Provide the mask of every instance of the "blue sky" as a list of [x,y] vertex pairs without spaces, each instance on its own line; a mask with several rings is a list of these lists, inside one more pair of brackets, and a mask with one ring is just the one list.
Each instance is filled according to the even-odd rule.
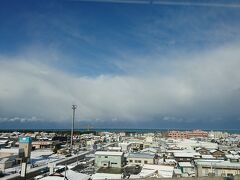
[[127,126],[126,122],[131,122],[133,127],[143,128],[149,122],[154,126],[169,128],[176,123],[180,126],[191,128],[208,127],[208,123],[219,124],[217,128],[226,127],[227,122],[231,121],[235,123],[240,121],[240,115],[236,107],[240,104],[239,93],[240,74],[237,68],[240,64],[239,44],[240,40],[240,3],[236,1],[163,1],[157,0],[151,3],[135,3],[95,2],[62,0],[54,1],[22,1],[13,0],[9,1],[1,1],[0,12],[0,70],[1,74],[0,83],[0,120],[6,125],[16,121],[24,123],[37,120],[42,122],[67,123],[71,117],[71,104],[76,103],[79,107],[79,121],[91,122],[97,126],[106,123]]

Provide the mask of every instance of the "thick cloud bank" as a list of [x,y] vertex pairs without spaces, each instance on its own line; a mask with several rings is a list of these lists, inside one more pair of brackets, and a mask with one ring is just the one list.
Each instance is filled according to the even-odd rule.
[[58,121],[62,122],[71,119],[71,104],[74,103],[78,105],[78,118],[82,120],[92,120],[99,121],[104,120],[119,121],[147,121],[151,119],[159,119],[159,121],[191,121],[204,120],[220,121],[227,118],[240,118],[240,113],[239,109],[240,101],[240,46],[234,45],[201,53],[201,52],[190,55],[185,55],[181,57],[173,57],[170,59],[161,59],[161,55],[155,55],[145,58],[137,57],[131,58],[127,61],[118,63],[118,68],[122,68],[127,73],[111,75],[105,74],[93,77],[73,75],[69,73],[55,68],[47,63],[40,63],[37,54],[27,59],[20,57],[0,57],[0,120],[5,121]]

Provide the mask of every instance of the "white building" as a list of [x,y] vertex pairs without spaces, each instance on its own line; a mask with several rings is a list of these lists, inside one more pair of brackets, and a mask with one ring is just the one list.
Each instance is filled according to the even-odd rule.
[[124,156],[123,152],[119,152],[105,151],[98,151],[96,152],[95,153],[95,166],[98,167],[110,167],[121,168],[123,165]]
[[195,174],[194,166],[189,162],[179,162],[178,165],[182,172],[183,173],[187,174],[189,176],[193,174]]
[[236,163],[236,162],[233,163],[228,161],[218,160],[207,160],[209,161],[203,160],[197,160],[195,161],[196,169],[196,175],[199,177],[204,176],[208,176],[209,174],[213,174],[216,176],[233,176],[239,174],[240,174],[240,170],[239,172],[240,167],[240,163]]
[[127,158],[128,164],[131,165],[138,165],[151,164],[155,164],[155,154],[139,153],[130,153]]

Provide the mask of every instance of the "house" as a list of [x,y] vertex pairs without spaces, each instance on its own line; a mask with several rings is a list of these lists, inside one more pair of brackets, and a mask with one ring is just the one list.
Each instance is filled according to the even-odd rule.
[[123,143],[119,143],[119,147],[121,147],[121,149],[124,153],[125,152],[129,151],[131,144],[132,143],[126,142],[121,142]]
[[108,149],[107,147],[108,151],[121,152],[122,148],[120,147],[108,147]]
[[139,152],[137,151],[143,150],[143,145],[145,145],[141,142],[132,142],[130,145],[130,151],[135,152]]
[[185,152],[175,152],[174,154],[173,152],[174,159],[178,162],[190,162],[195,158],[199,158],[200,156],[201,155],[197,153]]
[[143,153],[152,154],[156,154],[157,152],[157,150],[153,148],[146,148],[140,151]]
[[223,151],[216,149],[215,150],[211,150],[210,153],[212,156],[218,159],[223,159],[225,157],[225,153]]
[[16,164],[16,157],[12,156],[10,157],[5,157],[0,159],[0,170],[3,171],[8,168],[10,168],[14,165]]
[[98,167],[110,167],[121,168],[123,165],[124,157],[124,153],[122,152],[103,151],[96,151],[95,154],[95,166]]
[[209,154],[210,155],[201,155],[201,159],[203,159],[207,160],[208,158],[208,160],[215,159],[216,159],[216,158]]
[[159,165],[144,164],[140,173],[139,174],[140,178],[154,177],[163,178],[171,178],[173,177],[173,173],[174,167],[171,166]]
[[238,155],[228,154],[225,156],[228,161],[233,162],[240,162],[239,159],[240,161],[240,156]]
[[158,160],[158,164],[162,164],[171,166],[175,167],[177,163],[178,162],[174,159],[171,159],[161,158]]
[[151,164],[155,164],[156,158],[155,159],[155,154],[141,153],[130,153],[127,158],[128,164],[133,165],[138,165]]
[[[60,173],[56,173],[51,175],[52,176],[43,177],[43,179],[40,175],[41,180],[61,180],[65,179],[72,180],[79,180],[79,179],[83,180],[87,180],[91,179],[89,175],[81,173],[76,172],[72,170],[67,170],[66,172],[64,171]],[[66,178],[65,176],[66,174]]]
[[51,141],[45,140],[47,141],[36,141],[32,142],[32,147],[35,147],[35,149],[42,149],[49,148],[53,148],[55,143],[53,142],[55,141]]
[[194,166],[189,162],[179,162],[178,165],[179,169],[181,169],[182,173],[184,173],[190,175],[195,173],[194,170]]
[[199,147],[199,148],[194,149],[197,150],[195,151],[201,154],[202,155],[209,155],[210,154],[209,150],[203,147]]
[[2,139],[4,140],[0,140],[0,149],[3,148],[4,148],[8,145],[9,141],[8,139]]
[[173,177],[179,178],[182,177],[182,173],[181,169],[174,169],[173,173]]

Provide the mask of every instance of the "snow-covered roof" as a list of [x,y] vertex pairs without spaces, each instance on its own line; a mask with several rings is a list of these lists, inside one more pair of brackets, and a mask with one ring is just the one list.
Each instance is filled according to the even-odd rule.
[[20,150],[19,148],[9,148],[11,149],[7,148],[7,149],[2,148],[1,150],[0,148],[0,153],[9,153],[18,154]]
[[[66,175],[68,179],[69,180],[79,180],[79,179],[83,180],[87,180],[91,177],[90,176],[86,174],[80,173],[70,170],[68,170],[67,172],[66,170]],[[65,172],[61,173],[64,174],[64,173]]]
[[157,172],[157,170],[151,169],[142,169],[140,173],[137,175],[141,178],[144,178],[149,177],[153,175]]
[[5,144],[10,140],[0,140],[0,144]]
[[[165,159],[165,163],[177,163],[175,159]],[[159,159],[160,164],[161,163],[164,163],[164,159],[162,158],[163,159]]]
[[226,154],[228,155],[224,155],[229,159],[236,159],[234,160],[240,159],[240,156],[238,155]]
[[42,180],[64,180],[64,177],[58,176],[48,176],[46,177],[40,179]]
[[178,163],[180,167],[193,167],[193,165],[189,162],[180,162]]
[[174,174],[182,174],[182,173],[181,169],[174,169]]
[[223,168],[233,168],[240,169],[240,163],[235,163],[227,161],[205,161],[199,160],[194,162],[197,163],[195,164],[202,166],[210,167]]
[[108,147],[108,150],[121,150],[121,147]]
[[230,151],[230,153],[234,155],[238,154],[238,152],[234,151]]
[[186,152],[176,152],[178,153],[174,153],[174,157],[189,157],[200,156],[200,154],[195,152],[196,153]]
[[153,148],[146,148],[141,151],[142,152],[146,152],[157,153],[157,150]]
[[210,150],[210,153],[213,153],[217,151],[216,149],[212,149],[214,150]]
[[202,157],[201,155],[202,159],[214,159],[216,158],[211,155],[202,155]]
[[92,180],[97,180],[112,179],[121,179],[122,177],[121,176],[123,175],[119,174],[113,174],[101,173],[97,173],[95,174],[94,174],[91,176]]
[[119,152],[107,151],[97,151],[96,150],[95,155],[99,155],[112,156],[122,156],[123,154],[123,152]]
[[157,170],[160,177],[167,178],[172,178],[173,174],[173,169],[175,168],[171,166],[157,165],[144,164],[143,168],[142,169],[142,170],[146,169],[151,170]]
[[53,151],[52,150],[44,149],[38,149],[40,150],[31,151],[31,158],[35,158],[43,156],[47,156],[53,154]]
[[[68,180],[79,180],[79,179],[83,180],[87,180],[91,177],[89,175],[81,173],[77,173],[77,172],[71,170],[67,170],[66,172],[66,176]],[[63,176],[48,176],[41,179],[42,180],[62,180],[66,179],[64,177],[65,172],[62,173]]]

